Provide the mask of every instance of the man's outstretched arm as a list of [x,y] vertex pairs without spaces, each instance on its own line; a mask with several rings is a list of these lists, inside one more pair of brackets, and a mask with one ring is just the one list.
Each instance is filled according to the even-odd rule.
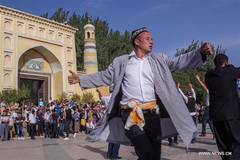
[[111,63],[105,71],[101,71],[93,74],[82,76],[80,76],[75,73],[71,71],[70,70],[71,75],[69,76],[68,77],[68,81],[70,84],[74,84],[79,83],[81,88],[85,89],[89,88],[93,88],[105,85],[110,85],[112,81],[113,72],[113,66]]
[[163,55],[162,57],[165,61],[169,67],[169,68],[171,71],[171,72],[183,70],[188,69],[192,69],[196,68],[200,66],[206,61],[207,57],[207,55],[209,55],[213,54],[213,47],[208,43],[204,43],[200,48],[200,49],[184,54],[181,55],[176,57],[171,58]]

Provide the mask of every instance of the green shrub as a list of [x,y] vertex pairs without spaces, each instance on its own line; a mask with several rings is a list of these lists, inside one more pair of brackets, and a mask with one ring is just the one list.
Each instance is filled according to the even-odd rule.
[[9,104],[17,102],[17,100],[18,98],[16,89],[6,89],[8,90],[3,90],[1,94],[1,100],[5,102],[7,104]]
[[81,101],[81,96],[78,94],[73,94],[70,99],[73,101],[78,103],[78,105]]
[[26,101],[30,100],[31,94],[30,93],[30,89],[24,86],[19,89],[18,90],[18,94],[17,101],[21,103],[25,103]]
[[93,105],[95,102],[94,97],[92,93],[90,92],[86,92],[88,93],[84,93],[81,98],[81,104],[88,103],[86,104]]
[[0,100],[5,102],[6,104],[10,104],[18,102],[21,103],[27,102],[25,101],[30,100],[30,91],[27,87],[23,87],[21,88],[17,89],[19,90],[13,89],[9,89],[3,90],[0,94]]
[[62,94],[57,96],[56,101],[61,102],[67,99],[68,99],[67,93],[63,92]]

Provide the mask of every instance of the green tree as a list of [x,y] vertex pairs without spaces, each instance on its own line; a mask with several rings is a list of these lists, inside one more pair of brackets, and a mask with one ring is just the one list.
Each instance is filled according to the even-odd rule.
[[83,27],[90,21],[95,27],[96,42],[97,42],[96,46],[97,52],[98,66],[99,70],[103,70],[107,68],[107,66],[111,63],[114,58],[120,55],[127,53],[129,53],[131,49],[130,38],[130,33],[126,30],[123,35],[118,31],[113,31],[113,30],[109,28],[107,21],[102,20],[98,18],[93,19],[88,13],[82,14],[84,15],[79,15],[75,12],[73,12],[73,14],[69,16],[69,11],[65,11],[63,8],[59,8],[51,17],[47,14],[42,14],[43,17],[52,19],[61,23],[67,21],[69,25],[70,25],[78,29],[78,30],[75,35],[76,58],[77,60],[77,69],[79,70],[83,70],[84,68],[84,31]]
[[17,97],[17,101],[20,103],[24,103],[29,100],[30,100],[31,95],[30,94],[30,89],[24,86],[23,87],[18,89]]
[[47,11],[46,13],[41,14],[40,17],[47,18],[48,20],[49,16]]
[[58,102],[62,102],[66,100],[67,99],[68,99],[67,93],[64,92],[60,95],[58,95],[56,101]]
[[67,11],[62,8],[58,8],[57,11],[54,12],[50,19],[54,20],[58,22],[63,23],[67,22],[69,13],[69,11]]
[[84,48],[84,33],[83,26],[84,26],[86,22],[84,24],[83,16],[82,18],[79,14],[78,16],[75,12],[71,15],[73,16],[70,16],[69,21],[69,25],[70,25],[78,29],[78,30],[75,35],[75,42],[76,54],[77,66],[77,70],[83,70],[84,64],[83,66],[84,62],[83,56]]
[[3,90],[1,94],[1,100],[5,102],[7,104],[9,104],[17,102],[17,97],[18,99],[17,94],[17,90],[13,89],[6,89],[8,90]]

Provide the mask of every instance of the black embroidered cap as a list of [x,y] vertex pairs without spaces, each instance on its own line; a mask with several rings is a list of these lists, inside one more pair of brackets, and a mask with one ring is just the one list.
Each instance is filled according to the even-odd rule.
[[131,43],[133,44],[135,39],[136,39],[139,34],[140,36],[140,33],[145,32],[149,32],[146,27],[141,27],[143,28],[139,28],[137,29],[132,31],[131,38]]

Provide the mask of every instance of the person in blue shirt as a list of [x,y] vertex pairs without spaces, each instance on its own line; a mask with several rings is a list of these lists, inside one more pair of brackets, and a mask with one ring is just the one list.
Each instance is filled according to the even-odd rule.
[[41,98],[40,98],[38,103],[38,107],[43,107],[44,105],[43,99]]
[[61,107],[59,103],[57,103],[55,108],[54,108],[57,115],[57,117],[59,117],[61,113]]

